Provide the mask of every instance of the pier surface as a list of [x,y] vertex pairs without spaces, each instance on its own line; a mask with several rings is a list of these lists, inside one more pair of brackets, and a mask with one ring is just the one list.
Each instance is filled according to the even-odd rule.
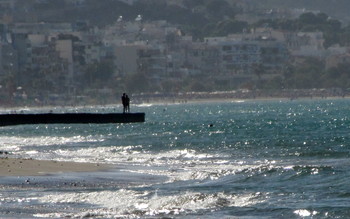
[[43,114],[0,114],[0,126],[20,125],[29,124],[59,124],[78,123],[82,124],[95,123],[128,123],[145,122],[145,113],[45,113]]

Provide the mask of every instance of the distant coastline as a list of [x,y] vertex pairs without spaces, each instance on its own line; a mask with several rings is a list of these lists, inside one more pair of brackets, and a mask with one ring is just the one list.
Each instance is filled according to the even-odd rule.
[[[332,98],[343,98],[350,97],[350,89],[330,88],[328,89],[298,89],[264,90],[253,90],[243,89],[228,91],[202,92],[188,92],[168,93],[170,92],[137,93],[131,94],[131,104],[162,104],[198,102],[227,101],[269,100],[274,99],[286,100],[307,99],[312,99],[317,98],[321,99]],[[118,95],[111,95],[98,98],[91,98],[87,97],[83,99],[79,99],[72,97],[69,99],[57,100],[44,103],[40,103],[33,101],[17,101],[13,103],[0,103],[1,107],[7,109],[26,107],[72,107],[117,105],[121,104],[120,99]]]
[[276,99],[285,100],[308,99],[312,99],[343,98],[350,97],[350,91],[341,89],[334,88],[332,89],[296,89],[274,90],[240,90],[228,91],[206,92],[198,92],[176,93],[153,93],[137,95],[136,98],[137,102],[142,103],[181,103],[198,102],[227,101],[260,100],[267,100]]

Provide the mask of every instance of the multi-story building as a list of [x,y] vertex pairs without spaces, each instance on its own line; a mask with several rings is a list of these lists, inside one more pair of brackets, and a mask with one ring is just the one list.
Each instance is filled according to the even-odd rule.
[[60,58],[67,64],[67,72],[65,73],[66,77],[69,81],[73,80],[74,75],[74,71],[73,54],[73,41],[70,39],[55,39],[54,44],[55,44],[55,48],[58,53]]
[[167,76],[167,58],[162,47],[148,46],[143,48],[138,51],[138,58],[137,62],[138,66],[138,72],[143,73],[149,78],[155,82],[159,81]]
[[[206,66],[205,62],[211,61],[212,65],[217,67],[210,70],[215,73],[216,77],[225,78],[228,80],[232,80],[238,84],[250,80],[261,79],[276,76],[276,74],[281,75],[284,65],[288,59],[288,51],[284,43],[271,38],[259,37],[244,38],[229,36],[231,37],[208,38],[206,39],[207,51],[211,51],[207,57],[204,56],[202,66]],[[207,67],[206,70],[211,69]]]
[[222,42],[217,45],[220,47],[221,65],[222,72],[226,74],[233,75],[239,73],[243,73],[245,74],[250,71],[252,66],[261,62],[260,52],[260,48],[258,44],[254,42],[250,41],[225,41],[227,42]]
[[11,31],[14,33],[31,34],[52,34],[57,33],[55,34],[62,33],[72,33],[73,29],[72,24],[68,23],[16,23],[11,27]]
[[259,41],[258,44],[260,48],[260,63],[264,69],[265,72],[270,73],[280,73],[284,67],[287,62],[289,57],[289,53],[286,47],[285,43],[284,43],[277,41],[271,41],[267,40],[269,41]]
[[330,55],[330,56],[326,58],[325,62],[326,66],[326,69],[330,69],[338,66],[342,64],[349,64],[350,62],[350,53],[346,53],[342,54],[338,54]]
[[185,58],[187,59],[183,60],[183,65],[188,68],[186,69],[188,74],[191,75],[196,75],[201,74],[199,75],[207,76],[215,74],[217,74],[221,71],[219,70],[220,58],[218,46],[208,45],[204,43],[192,43],[191,45],[187,47],[189,49],[183,54],[186,54]]
[[290,52],[293,56],[302,56],[307,57],[305,56],[318,57],[325,57],[327,53],[323,45],[325,40],[324,41],[323,33],[321,32],[300,32],[298,33],[286,33],[286,37],[285,42]]
[[[0,77],[17,72],[18,85],[24,82],[30,77],[38,78],[36,86],[51,87],[54,93],[62,88],[65,92],[79,85],[80,80],[75,76],[84,77],[84,73],[89,65],[99,63],[107,58],[114,61],[116,77],[120,78],[133,74],[142,73],[152,82],[160,84],[164,81],[174,81],[179,82],[189,76],[202,77],[207,79],[218,77],[222,81],[232,81],[238,84],[250,80],[262,79],[280,74],[289,56],[287,48],[295,55],[306,55],[319,54],[319,51],[323,51],[323,37],[321,33],[303,33],[295,34],[276,31],[269,28],[256,29],[239,34],[222,37],[207,38],[202,42],[194,42],[190,36],[182,36],[181,31],[163,21],[154,22],[126,21],[121,20],[104,29],[92,28],[84,21],[77,22],[75,26],[70,24],[26,23],[20,23],[10,26],[10,30],[0,29],[2,42],[1,46]],[[40,85],[38,81],[42,79],[46,83]]]
[[11,44],[3,42],[1,43],[0,44],[0,78],[4,79],[5,78],[10,77],[8,76],[16,77],[18,72],[18,58],[17,51],[13,48]]
[[32,82],[34,83],[28,86],[32,88],[37,91],[37,95],[43,92],[47,92],[47,94],[58,94],[65,93],[69,87],[69,64],[69,60],[61,57],[62,53],[56,49],[57,45],[55,41],[53,41],[40,45],[33,45],[31,48],[29,71],[27,73],[29,78],[23,77],[27,79],[22,82]]
[[[28,34],[23,33],[19,33],[17,34],[11,34],[11,41],[14,48],[17,52],[18,56],[18,70],[19,72],[23,72],[27,70],[28,64],[29,61],[30,63],[30,55],[31,51],[30,42],[28,38]],[[21,81],[21,78],[19,78],[17,79]]]
[[138,73],[139,67],[138,65],[139,51],[145,48],[146,48],[146,46],[141,44],[142,45],[134,44],[127,44],[129,45],[124,45],[116,46],[115,49],[115,64],[117,68],[119,75],[124,76]]

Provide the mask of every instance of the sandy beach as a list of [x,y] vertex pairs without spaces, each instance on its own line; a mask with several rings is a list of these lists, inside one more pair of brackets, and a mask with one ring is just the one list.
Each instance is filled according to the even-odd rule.
[[9,158],[5,157],[0,159],[0,176],[34,176],[52,174],[56,174],[66,172],[92,172],[105,170],[110,168],[110,166],[102,164],[89,163],[67,162],[62,162],[42,160],[27,159],[17,158]]

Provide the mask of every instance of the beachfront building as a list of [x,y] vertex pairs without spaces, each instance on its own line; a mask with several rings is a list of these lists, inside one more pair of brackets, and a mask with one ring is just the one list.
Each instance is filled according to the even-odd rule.
[[341,54],[336,54],[328,56],[325,61],[326,67],[326,69],[330,69],[338,66],[343,64],[344,65],[349,65],[350,63],[350,54],[348,51],[347,53]]
[[269,75],[271,78],[271,75],[276,75],[281,74],[289,58],[289,53],[286,47],[285,43],[279,41],[271,40],[260,40],[262,41],[258,41],[258,43],[260,50],[260,64],[262,65],[264,73],[268,73],[264,75]]
[[[69,79],[70,77],[69,72],[72,71],[71,66],[71,60],[68,56],[72,54],[70,52],[64,53],[64,42],[57,42],[53,40],[53,41],[42,43],[44,44],[33,44],[30,48],[31,52],[30,57],[30,61],[28,64],[28,68],[24,76],[23,74],[22,83],[32,83],[27,86],[32,88],[32,94],[40,96],[41,95],[59,94],[66,93],[67,89],[69,86]],[[58,47],[61,50],[57,50]]]
[[292,56],[299,57],[313,57],[324,58],[327,56],[327,52],[323,45],[325,41],[322,32],[301,32],[297,33],[290,33],[286,34],[286,39],[285,41]]
[[[25,72],[33,70],[32,67],[36,65],[34,60],[39,60],[39,58],[32,54],[33,48],[42,47],[49,47],[49,43],[53,44],[53,39],[57,37],[59,34],[70,33],[72,32],[72,25],[67,23],[16,23],[11,26],[9,33],[11,33],[11,42],[18,53],[18,64],[20,72]],[[61,55],[68,52],[63,52],[63,50],[68,51],[63,46],[53,47],[54,50],[58,49],[62,50]],[[70,74],[72,73],[72,68],[70,68]]]
[[[285,44],[270,37],[268,38],[263,38],[259,37],[250,39],[230,36],[231,37],[224,37],[206,38],[205,40],[207,51],[213,51],[207,54],[206,60],[203,56],[203,61],[211,60],[211,63],[217,66],[216,75],[223,80],[232,80],[232,84],[240,84],[248,81],[273,77],[281,74],[285,64],[288,60],[289,55]],[[213,55],[209,56],[209,54],[215,54],[215,47],[217,50],[219,59],[215,59]]]
[[[14,83],[15,83],[17,87],[21,87],[27,91],[28,95],[30,95],[34,98],[51,94],[65,94],[68,90],[69,84],[73,75],[72,42],[69,40],[59,40],[57,34],[37,33],[24,33],[24,30],[18,31],[17,29],[16,33],[12,33],[8,40],[16,52],[16,59],[11,62],[15,67],[11,70],[16,79]],[[11,55],[15,53],[7,53]]]
[[231,75],[242,73],[247,73],[253,65],[261,62],[260,51],[260,47],[256,43],[249,41],[226,41],[218,44],[220,48],[220,53],[222,61],[221,64],[221,68],[225,74],[233,74]]
[[116,46],[115,51],[115,63],[117,67],[119,74],[122,76],[130,75],[139,73],[140,74],[144,74],[148,78],[155,81],[159,80],[166,74],[167,70],[167,58],[164,47],[155,45],[147,44],[130,44],[124,45]]
[[68,23],[47,23],[41,22],[39,23],[18,23],[12,24],[11,30],[13,33],[32,34],[52,34],[57,33],[55,34],[62,33],[70,33],[73,31],[72,24]]
[[13,48],[11,44],[5,42],[1,42],[0,45],[0,77],[1,79],[5,79],[11,77],[15,77],[18,71],[18,61],[17,63],[18,56],[17,51]]
[[222,75],[221,80],[227,79],[231,85],[245,83],[243,82],[251,80],[254,78],[253,71],[253,66],[259,64],[261,61],[260,52],[260,48],[256,43],[248,41],[247,42],[237,41],[223,41],[218,44],[219,49],[220,53],[220,64],[219,64]]
[[114,53],[115,59],[115,64],[117,67],[118,74],[122,76],[130,75],[138,73],[138,65],[139,51],[146,47],[145,45],[141,44],[126,44],[128,45],[124,45],[116,46],[115,49]]
[[137,62],[138,66],[138,72],[147,75],[148,78],[157,83],[158,82],[165,76],[166,76],[167,70],[167,59],[165,55],[164,48],[163,48],[159,46],[150,46],[142,48],[138,52],[138,58]]

